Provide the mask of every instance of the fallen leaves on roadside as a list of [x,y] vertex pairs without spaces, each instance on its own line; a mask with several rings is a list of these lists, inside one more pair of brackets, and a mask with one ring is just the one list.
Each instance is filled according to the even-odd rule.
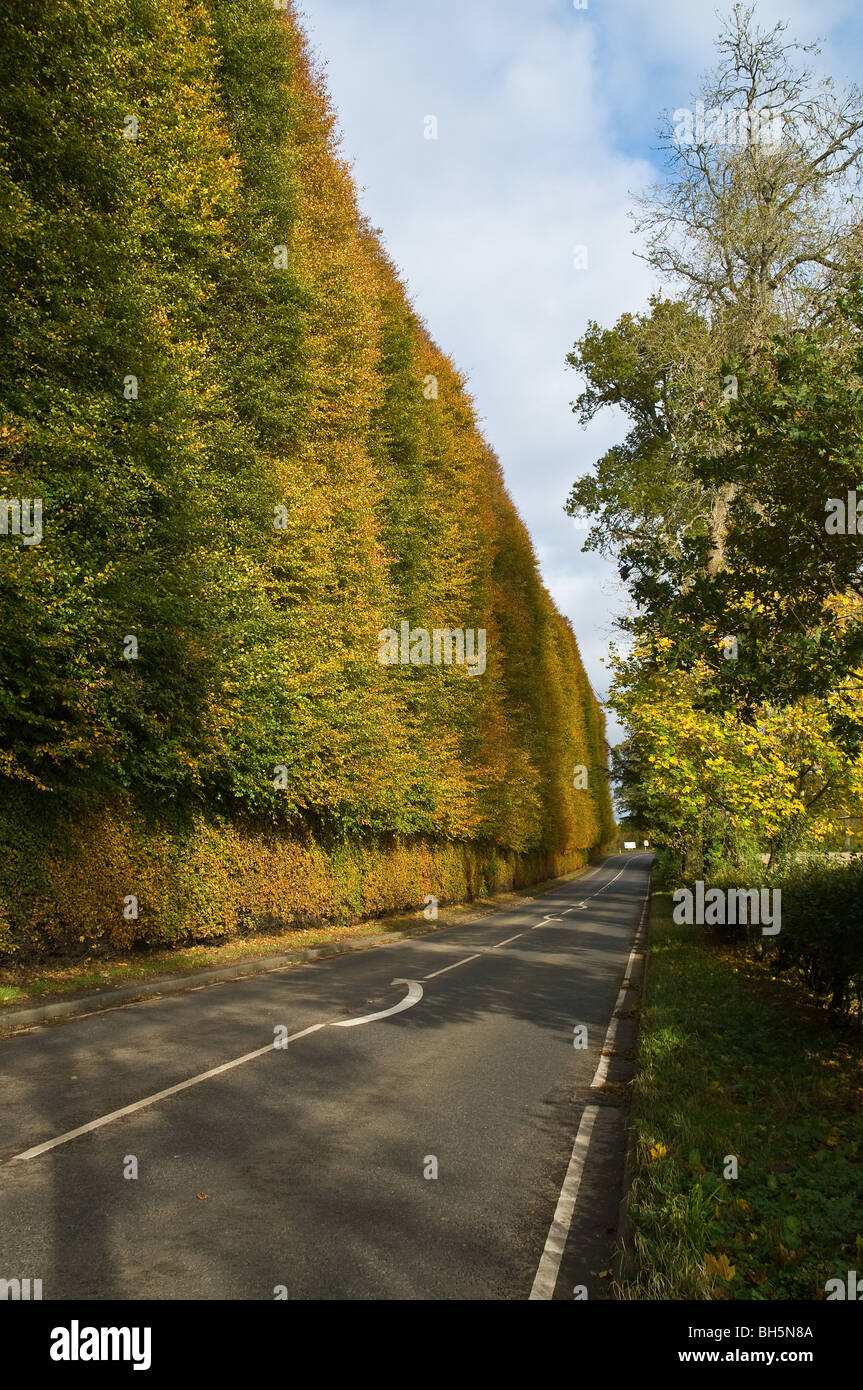
[[706,1255],[704,1268],[706,1273],[728,1282],[734,1278],[737,1268],[731,1264],[726,1254],[722,1253],[717,1257]]

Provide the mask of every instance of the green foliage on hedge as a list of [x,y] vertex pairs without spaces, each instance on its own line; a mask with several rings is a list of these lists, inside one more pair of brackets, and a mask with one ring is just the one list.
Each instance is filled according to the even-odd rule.
[[809,988],[833,1010],[844,1012],[863,1009],[863,856],[854,856],[850,861],[813,859],[796,864],[781,880],[782,930],[777,940],[779,969],[796,969]]
[[[602,716],[585,677],[573,634],[542,586],[529,538],[504,489],[499,465],[480,434],[463,379],[428,338],[375,234],[358,214],[350,173],[339,155],[331,112],[294,17],[264,0],[129,0],[121,21],[98,0],[12,0],[0,10],[0,54],[7,79],[0,93],[0,496],[43,499],[43,541],[0,535],[0,818],[13,825],[12,786],[31,788],[37,820],[98,824],[105,813],[128,825],[127,805],[275,825],[284,834],[328,841],[395,836],[496,847],[505,855],[580,857],[613,837]],[[489,664],[480,677],[459,666],[381,665],[378,634],[405,621],[413,627],[486,629]],[[572,785],[578,764],[589,768],[588,789]],[[138,659],[124,658],[130,635],[138,641]]]

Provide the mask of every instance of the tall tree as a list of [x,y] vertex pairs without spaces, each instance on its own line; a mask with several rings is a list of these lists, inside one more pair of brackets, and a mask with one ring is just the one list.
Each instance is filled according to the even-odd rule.
[[855,85],[839,93],[830,78],[816,80],[802,56],[817,53],[817,47],[786,40],[787,22],[763,31],[754,20],[755,7],[735,4],[717,40],[718,63],[693,99],[693,108],[664,115],[660,136],[667,158],[667,178],[639,199],[638,227],[647,235],[647,261],[678,284],[738,346],[755,345],[783,322],[793,325],[819,313],[824,301],[861,266],[861,238],[856,200],[863,164],[863,95]]

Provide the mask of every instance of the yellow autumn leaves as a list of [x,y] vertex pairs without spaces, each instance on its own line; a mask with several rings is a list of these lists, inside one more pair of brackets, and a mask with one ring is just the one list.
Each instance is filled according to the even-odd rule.
[[[723,1251],[715,1255],[709,1253],[704,1256],[703,1265],[704,1273],[710,1278],[729,1283],[735,1278],[736,1268]],[[646,1148],[646,1159],[648,1163],[653,1164],[669,1156],[669,1148],[662,1142],[658,1140]],[[739,1211],[745,1215],[751,1212],[749,1204],[743,1199],[736,1199],[735,1205]],[[700,1171],[704,1172],[704,1165],[699,1164]]]
[[736,1267],[729,1260],[724,1252],[717,1256],[707,1255],[704,1261],[704,1269],[706,1274],[711,1277],[717,1278],[725,1282],[729,1282],[735,1277]]
[[630,745],[638,764],[638,790],[648,824],[683,843],[698,839],[700,827],[711,818],[728,823],[736,835],[767,850],[789,825],[804,822],[817,841],[837,832],[847,811],[863,808],[863,763],[845,754],[830,733],[830,701],[806,697],[787,707],[762,706],[748,719],[734,709],[711,709],[711,669],[704,660],[683,671],[672,664],[671,642],[662,638],[649,653],[637,644],[626,659],[613,655],[612,705],[630,729]]

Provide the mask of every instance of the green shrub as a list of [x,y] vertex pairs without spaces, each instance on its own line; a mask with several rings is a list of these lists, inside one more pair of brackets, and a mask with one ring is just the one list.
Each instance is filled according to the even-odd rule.
[[782,902],[782,930],[776,941],[778,967],[783,970],[797,969],[809,988],[834,1011],[849,1013],[856,1007],[859,1015],[863,998],[863,854],[848,861],[811,858],[798,864],[781,880]]

